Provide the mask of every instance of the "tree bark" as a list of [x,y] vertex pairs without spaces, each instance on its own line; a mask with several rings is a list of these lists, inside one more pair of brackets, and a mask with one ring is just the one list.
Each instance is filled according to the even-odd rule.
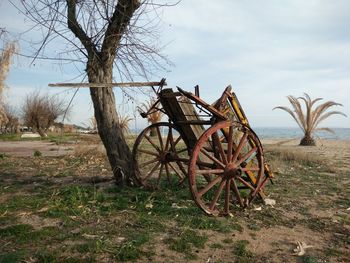
[[[112,83],[112,75],[113,63],[116,56],[116,51],[125,32],[132,16],[141,4],[139,0],[118,0],[112,16],[107,26],[101,48],[98,47],[83,29],[77,20],[77,0],[66,0],[67,6],[67,23],[68,27],[81,42],[86,51],[86,57],[88,58],[86,70],[87,72],[89,83],[102,84]],[[99,134],[104,145],[117,184],[120,185],[126,182],[130,184],[138,182],[134,178],[135,173],[132,163],[131,152],[127,144],[119,124],[118,116],[116,111],[115,98],[112,87],[104,87],[96,88],[90,87],[90,93],[93,103],[96,122]]]
[[[102,88],[90,88],[90,93],[94,107],[94,112],[99,135],[104,145],[117,185],[122,185],[125,183],[130,185],[135,183],[138,181],[133,180],[134,176],[134,172],[132,168],[131,157],[131,152],[126,142],[125,138],[119,125],[119,121],[115,105],[115,97],[112,87],[106,87]],[[95,56],[95,60],[90,60],[87,67],[88,79],[90,83],[112,83],[112,65],[107,63],[100,63],[99,61]]]
[[150,132],[150,136],[153,137],[157,136],[157,131],[155,127],[151,128]]

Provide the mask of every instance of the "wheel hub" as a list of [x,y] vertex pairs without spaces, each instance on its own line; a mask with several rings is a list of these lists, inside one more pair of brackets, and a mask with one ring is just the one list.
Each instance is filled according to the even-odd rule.
[[164,164],[165,163],[171,162],[173,161],[175,156],[174,155],[172,152],[164,152],[160,154],[160,162]]
[[242,171],[240,167],[237,167],[234,163],[231,163],[227,164],[224,170],[224,177],[228,179],[234,178],[240,176],[242,173]]

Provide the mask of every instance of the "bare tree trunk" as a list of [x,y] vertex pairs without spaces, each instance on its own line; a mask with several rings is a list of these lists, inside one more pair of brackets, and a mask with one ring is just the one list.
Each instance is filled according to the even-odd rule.
[[[124,183],[131,184],[137,182],[133,179],[134,175],[134,172],[132,168],[131,157],[131,152],[126,142],[125,138],[119,125],[118,126],[119,121],[115,105],[115,98],[113,90],[110,86],[103,88],[90,88],[90,92],[94,107],[94,113],[99,135],[105,147],[108,158],[117,184],[121,185]],[[112,67],[105,64],[102,66],[96,61],[88,63],[88,78],[90,83],[112,83]]]
[[47,135],[42,128],[38,127],[40,128],[37,128],[37,131],[41,137],[46,137]]
[[157,131],[155,127],[151,128],[150,132],[150,136],[153,137],[157,136]]

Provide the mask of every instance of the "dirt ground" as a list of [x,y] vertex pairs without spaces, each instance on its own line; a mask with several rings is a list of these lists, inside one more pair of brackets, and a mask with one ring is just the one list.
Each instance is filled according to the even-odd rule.
[[[0,152],[10,155],[0,161],[1,196],[0,201],[0,237],[4,238],[0,243],[0,262],[22,262],[20,261],[1,261],[1,250],[10,253],[29,251],[34,255],[21,257],[26,262],[64,262],[68,258],[75,257],[77,262],[111,262],[126,261],[149,262],[300,262],[350,262],[350,141],[330,140],[319,140],[317,147],[300,147],[297,140],[274,140],[262,140],[266,153],[266,157],[275,173],[275,183],[267,186],[268,197],[276,201],[275,205],[267,205],[257,202],[251,208],[244,210],[237,208],[229,218],[214,219],[206,216],[196,207],[186,189],[175,190],[171,189],[153,193],[142,190],[127,189],[110,196],[106,194],[99,200],[96,195],[113,190],[112,176],[107,163],[102,154],[96,155],[96,151],[76,152],[80,145],[57,145],[43,141],[9,142],[0,142]],[[24,240],[25,236],[16,232],[17,237],[13,239],[9,229],[14,222],[33,226],[32,234],[40,232],[41,237],[32,243]],[[204,245],[196,245],[195,240],[189,242],[190,236],[185,236],[186,230],[196,233],[195,239],[207,238]],[[41,260],[40,249],[48,250],[56,261]],[[298,242],[306,244],[305,253],[299,257],[295,251]],[[89,199],[88,192],[84,190],[87,182],[93,185],[94,192],[93,199]],[[34,204],[25,199],[17,199],[22,196],[37,196],[38,200]],[[53,234],[44,235],[48,230],[63,236],[58,240],[52,238]],[[103,174],[107,180],[101,184],[93,180]],[[34,158],[32,153],[36,150],[42,152],[42,157]],[[147,235],[148,239],[139,245],[141,235]],[[125,258],[121,257],[120,251],[127,253]],[[119,203],[125,197],[126,206]],[[183,209],[172,208],[174,203]],[[31,243],[35,249],[28,247],[26,242]],[[16,207],[12,203],[12,199],[17,200]],[[154,203],[145,210],[150,201]],[[139,252],[138,256],[133,257],[135,252]]]
[[71,153],[73,151],[74,145],[58,145],[52,142],[42,141],[0,141],[0,153],[2,153],[13,156],[26,157],[33,156],[34,152],[38,151],[44,156],[60,156]]
[[316,147],[299,147],[298,144],[300,140],[296,139],[291,139],[287,140],[283,139],[263,139],[262,144],[268,147],[275,146],[282,148],[280,149],[295,151],[299,151],[316,156],[318,158],[322,158],[336,169],[344,171],[350,172],[350,140],[334,140],[318,139]]

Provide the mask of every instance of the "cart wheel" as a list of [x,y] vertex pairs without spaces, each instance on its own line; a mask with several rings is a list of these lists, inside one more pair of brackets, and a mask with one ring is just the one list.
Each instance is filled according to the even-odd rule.
[[247,207],[259,192],[262,186],[261,179],[264,173],[264,167],[262,147],[260,141],[250,128],[238,122],[222,121],[207,129],[198,140],[193,150],[189,166],[189,181],[191,192],[196,203],[208,214],[216,216],[229,214],[231,206],[237,204],[242,207]]
[[[133,149],[133,158],[134,166],[139,168],[138,178],[142,185],[148,188],[155,189],[165,185],[174,183],[181,184],[187,175],[188,165],[189,159],[187,147],[180,134],[171,123],[156,123],[147,127],[140,133],[135,142]],[[154,131],[155,136],[151,136],[151,131]]]

